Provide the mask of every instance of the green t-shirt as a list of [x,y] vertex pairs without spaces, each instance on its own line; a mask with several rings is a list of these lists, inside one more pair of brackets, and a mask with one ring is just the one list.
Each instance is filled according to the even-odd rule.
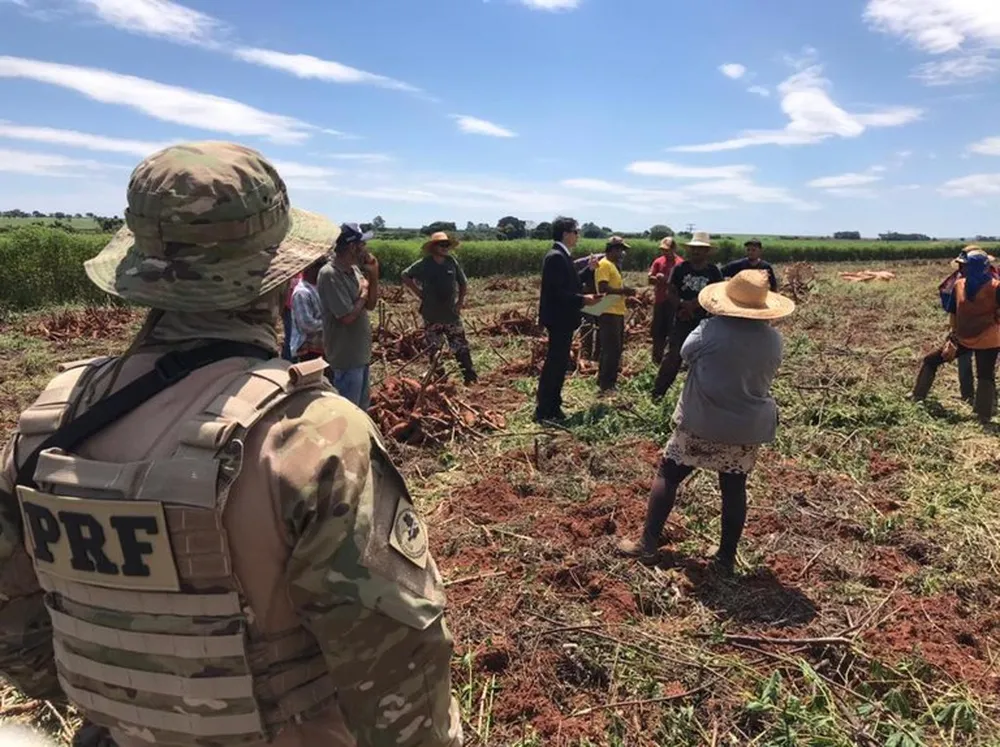
[[364,276],[356,266],[345,270],[329,262],[320,271],[317,286],[323,313],[324,343],[325,358],[333,370],[347,370],[370,365],[372,337],[368,311],[364,308],[352,323],[344,324],[340,319],[351,312],[360,294],[360,282]]
[[412,279],[420,285],[422,293],[420,311],[426,324],[454,324],[460,321],[457,305],[459,288],[467,284],[467,279],[458,261],[450,255],[446,255],[440,263],[431,256],[427,256],[415,262],[403,272],[403,276]]

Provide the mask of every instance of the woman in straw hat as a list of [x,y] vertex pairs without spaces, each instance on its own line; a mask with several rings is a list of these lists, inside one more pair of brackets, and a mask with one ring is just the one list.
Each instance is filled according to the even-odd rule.
[[989,255],[979,247],[971,246],[964,251],[964,274],[956,280],[950,293],[942,295],[942,302],[950,317],[951,331],[944,345],[924,358],[912,395],[914,401],[923,401],[929,393],[935,379],[938,368],[944,363],[971,351],[975,355],[976,369],[976,383],[973,406],[979,421],[985,424],[991,420],[995,407],[995,369],[1000,347],[1000,281],[994,273]]
[[755,465],[760,446],[775,440],[778,408],[769,390],[782,361],[782,339],[769,322],[790,315],[796,306],[792,300],[769,290],[769,277],[764,270],[745,270],[728,281],[707,286],[698,295],[700,306],[713,316],[699,325],[683,344],[682,357],[691,369],[674,413],[675,430],[666,447],[650,495],[643,534],[639,541],[622,541],[620,551],[651,565],[656,563],[660,533],[672,509],[680,483],[697,468],[718,472],[722,497],[722,538],[713,564],[721,571],[731,573],[735,565],[737,546],[746,520],[746,481]]

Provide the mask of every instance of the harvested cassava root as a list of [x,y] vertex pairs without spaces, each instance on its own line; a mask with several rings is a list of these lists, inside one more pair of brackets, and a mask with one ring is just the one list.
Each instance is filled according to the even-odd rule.
[[454,439],[480,435],[485,431],[502,430],[506,424],[502,415],[471,404],[460,398],[456,385],[444,379],[422,381],[415,378],[392,377],[384,381],[381,388],[373,393],[369,413],[386,436],[400,442],[415,445],[445,444]]

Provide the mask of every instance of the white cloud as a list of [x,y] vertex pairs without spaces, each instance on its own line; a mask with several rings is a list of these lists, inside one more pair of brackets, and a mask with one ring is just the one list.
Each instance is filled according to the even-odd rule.
[[896,153],[897,157],[902,160],[909,159],[914,153],[910,150],[901,150]]
[[756,85],[748,88],[747,91],[762,97],[766,98],[770,96],[770,90],[762,86]]
[[815,64],[818,59],[818,52],[814,47],[808,46],[803,46],[798,55],[788,54],[783,54],[783,62],[790,67],[799,71],[803,70]]
[[58,155],[39,153],[35,152],[0,149],[0,172],[34,176],[73,177],[86,176],[81,170],[87,170],[91,171],[108,169],[114,167],[94,161],[69,158]]
[[829,195],[844,198],[860,198],[871,199],[876,197],[877,193],[867,185],[871,185],[882,180],[884,178],[875,174],[885,171],[885,167],[876,166],[869,169],[869,173],[849,173],[819,178],[807,182],[807,186],[822,190]]
[[699,182],[684,189],[685,194],[704,196],[717,196],[730,197],[743,202],[754,204],[784,204],[799,210],[812,210],[817,209],[817,205],[796,197],[785,188],[760,185],[747,178],[736,178],[716,181]]
[[450,115],[456,120],[461,131],[468,134],[477,134],[495,137],[508,138],[517,137],[516,133],[510,130],[485,120],[465,115]]
[[895,191],[913,191],[922,189],[922,186],[918,184],[907,184],[903,185],[897,185],[892,188]]
[[673,208],[682,208],[689,205],[704,208],[704,197],[724,197],[747,203],[761,204],[765,203],[786,205],[803,210],[815,209],[815,205],[796,197],[784,188],[757,184],[750,177],[754,167],[745,165],[719,167],[693,168],[657,162],[636,162],[640,164],[651,164],[655,168],[645,168],[635,171],[632,164],[626,169],[633,173],[670,178],[686,178],[699,180],[694,183],[678,187],[671,184],[670,189],[648,189],[613,183],[598,179],[571,179],[563,181],[562,185],[570,188],[609,193],[629,198],[634,202],[660,201]]
[[753,167],[748,165],[737,165],[710,167],[693,167],[658,161],[639,161],[629,164],[626,168],[627,172],[639,175],[684,179],[725,179],[738,178],[753,171]]
[[340,63],[302,54],[290,54],[255,48],[239,48],[233,51],[233,55],[240,60],[286,72],[301,78],[309,78],[344,84],[363,84],[409,92],[419,92],[417,88],[408,84],[388,77],[367,72]]
[[322,179],[341,174],[339,170],[332,169],[290,161],[275,160],[271,162],[284,180],[290,183],[300,180],[311,180]]
[[722,74],[731,79],[736,80],[742,78],[746,72],[746,68],[744,65],[737,63],[728,63],[720,66],[719,69]]
[[781,83],[778,88],[781,98],[781,108],[790,120],[783,130],[768,130],[746,131],[730,140],[705,144],[675,147],[670,150],[681,152],[718,152],[760,145],[799,145],[817,143],[832,137],[852,138],[860,136],[868,127],[891,127],[904,125],[920,118],[922,111],[911,107],[894,107],[870,113],[856,114],[849,113],[834,102],[827,91],[831,82],[821,76],[822,68],[817,65],[798,72]]
[[864,12],[864,18],[868,24],[878,31],[904,38],[920,49],[933,54],[938,54],[958,50],[967,42],[973,42],[991,48],[1000,48],[1000,4],[992,0],[870,0]]
[[75,0],[80,7],[88,11],[105,23],[126,32],[167,39],[178,43],[199,45],[219,51],[225,51],[242,61],[286,72],[301,78],[311,78],[333,83],[370,85],[418,94],[420,89],[403,82],[348,66],[341,63],[303,54],[292,54],[263,49],[234,46],[223,39],[229,28],[224,23],[209,15],[168,0]]
[[990,76],[1000,69],[1000,59],[981,54],[973,54],[966,56],[949,58],[945,60],[928,62],[918,66],[913,72],[912,77],[929,86],[944,86],[963,83],[970,83]]
[[922,111],[912,107],[898,106],[874,113],[851,115],[855,121],[865,129],[871,127],[896,127],[906,125],[918,120],[922,115]]
[[636,212],[666,212],[685,209],[716,210],[729,209],[729,205],[694,198],[681,190],[671,189],[667,190],[642,188],[593,178],[577,178],[560,181],[561,186],[574,190],[612,195],[626,199],[626,204],[631,204]]
[[167,146],[170,143],[132,140],[121,138],[114,138],[68,130],[63,130],[45,127],[20,126],[0,120],[0,138],[16,139],[82,148],[90,150],[133,155],[143,158]]
[[0,0],[0,3],[6,3],[15,5],[19,7],[26,8],[27,6],[27,0]]
[[874,190],[868,188],[850,187],[836,187],[825,190],[827,194],[838,197],[872,199],[878,196]]
[[0,55],[0,78],[20,78],[63,87],[100,102],[128,107],[160,120],[195,128],[237,136],[252,136],[265,138],[278,143],[297,143],[306,139],[314,127],[291,117],[269,113],[231,99],[99,69],[60,64]]
[[534,10],[551,11],[573,10],[579,7],[581,0],[520,0],[522,5]]
[[950,197],[972,197],[976,196],[1000,194],[1000,173],[990,173],[986,174],[975,174],[950,180],[939,188],[939,192]]
[[972,153],[983,155],[996,156],[1000,156],[1000,136],[996,136],[986,138],[969,146],[967,150]]
[[217,31],[221,30],[222,24],[211,16],[167,0],[76,0],[80,5],[94,13],[107,24],[127,32],[168,39],[183,43],[210,44]]

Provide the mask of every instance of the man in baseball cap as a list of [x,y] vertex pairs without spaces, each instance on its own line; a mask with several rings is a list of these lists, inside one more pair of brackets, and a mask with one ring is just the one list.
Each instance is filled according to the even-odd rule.
[[148,157],[131,173],[125,226],[85,268],[92,281],[106,292],[150,309],[147,320],[124,355],[66,364],[19,420],[0,474],[0,624],[14,626],[0,634],[0,672],[43,688],[17,665],[26,656],[54,682],[56,667],[65,697],[88,722],[107,729],[118,747],[215,744],[460,746],[461,719],[450,689],[451,636],[444,622],[444,589],[420,518],[369,417],[330,388],[322,359],[294,364],[280,360],[277,327],[288,281],[327,253],[343,231],[326,218],[291,207],[284,182],[269,161],[252,149],[231,143],[201,142],[171,146]]
[[323,312],[323,333],[325,357],[330,366],[332,382],[339,393],[363,410],[368,410],[370,399],[370,372],[372,336],[369,312],[376,308],[379,290],[379,266],[377,260],[367,249],[367,242],[373,235],[372,231],[364,232],[357,223],[345,223],[340,225],[340,233],[333,245],[332,259],[319,273],[317,287]]

